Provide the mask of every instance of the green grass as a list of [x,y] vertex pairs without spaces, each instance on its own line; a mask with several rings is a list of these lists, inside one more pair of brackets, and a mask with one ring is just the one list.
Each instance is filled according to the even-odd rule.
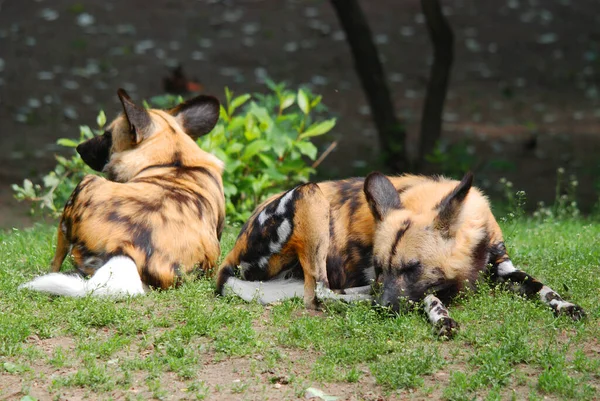
[[[532,302],[484,283],[476,292],[461,296],[449,309],[462,328],[454,340],[438,341],[424,316],[416,311],[393,318],[365,304],[347,305],[328,303],[322,313],[305,311],[300,300],[291,300],[267,308],[235,299],[214,297],[214,281],[202,278],[171,291],[153,292],[149,296],[120,301],[63,298],[16,290],[19,284],[46,270],[53,253],[55,228],[46,226],[0,234],[0,398],[20,399],[28,394],[39,399],[87,397],[91,399],[215,399],[226,397],[243,399],[292,399],[303,395],[306,388],[317,387],[329,394],[359,399],[382,397],[391,399],[424,398],[456,400],[489,399],[596,399],[600,398],[600,225],[579,221],[537,223],[524,221],[504,226],[509,251],[515,263],[588,311],[587,321],[575,323],[564,317],[556,318],[540,302]],[[236,229],[228,229],[223,238],[223,254],[229,250],[235,241]]]

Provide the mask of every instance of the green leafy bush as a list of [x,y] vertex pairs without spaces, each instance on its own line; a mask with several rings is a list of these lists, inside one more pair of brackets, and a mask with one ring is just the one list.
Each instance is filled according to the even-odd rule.
[[[231,221],[245,221],[258,203],[271,195],[298,183],[307,182],[314,169],[306,163],[306,159],[315,160],[317,155],[317,147],[311,142],[312,138],[326,133],[334,127],[335,119],[319,121],[314,119],[313,112],[320,104],[321,96],[312,96],[301,89],[296,93],[287,91],[284,86],[271,84],[272,94],[251,100],[251,96],[247,94],[235,97],[226,89],[226,103],[222,105],[220,122],[210,134],[197,140],[201,148],[214,154],[226,163],[223,177],[227,206],[227,215]],[[237,111],[245,104],[242,112]]]
[[[229,89],[225,88],[225,102],[221,105],[220,120],[211,133],[198,139],[198,145],[204,150],[212,153],[225,162],[223,178],[226,201],[226,212],[230,222],[244,222],[258,203],[269,196],[302,182],[307,182],[315,170],[306,160],[315,160],[318,152],[311,139],[329,132],[335,125],[335,119],[321,119],[317,118],[327,109],[321,104],[321,96],[316,96],[305,90],[289,91],[284,84],[267,83],[272,92],[265,94],[244,94],[236,97]],[[44,213],[59,215],[66,200],[79,181],[87,174],[95,174],[84,163],[74,150],[70,158],[57,156],[57,167],[44,177],[42,184],[35,184],[26,179],[22,186],[13,185],[16,199],[32,201]],[[86,126],[80,127],[79,139],[58,139],[58,145],[74,149],[78,143],[101,133],[106,120],[104,113],[100,112],[97,121],[99,129],[93,130]],[[168,108],[180,103],[183,99],[175,96],[165,95],[152,98],[148,102],[155,107]]]
[[86,175],[95,173],[91,168],[87,166],[75,151],[74,149],[79,143],[91,138],[94,136],[102,133],[102,129],[106,122],[106,116],[102,110],[97,117],[97,124],[99,128],[94,131],[87,126],[80,126],[79,139],[74,139],[62,138],[57,141],[58,145],[72,149],[72,156],[68,158],[58,155],[55,156],[57,164],[53,171],[44,176],[41,184],[34,184],[30,179],[25,179],[22,188],[14,183],[12,187],[16,199],[21,201],[24,200],[32,201],[34,205],[38,205],[41,212],[55,217],[61,213],[64,204],[81,179]]

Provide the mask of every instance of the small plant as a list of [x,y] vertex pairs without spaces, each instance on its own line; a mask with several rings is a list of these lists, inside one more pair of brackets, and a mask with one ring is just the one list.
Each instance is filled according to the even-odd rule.
[[508,214],[500,219],[504,222],[508,222],[518,220],[525,215],[526,193],[522,190],[515,192],[513,188],[513,183],[505,178],[501,178],[500,183],[502,187],[504,197],[507,202]]
[[557,180],[555,190],[555,195],[554,204],[551,206],[546,206],[543,202],[539,202],[537,210],[533,214],[534,218],[542,220],[547,220],[572,218],[576,218],[580,216],[580,213],[576,199],[576,192],[579,184],[576,176],[570,175],[567,181],[564,168],[561,167],[557,169]]
[[[44,214],[48,214],[54,217],[60,215],[63,206],[74,189],[84,176],[88,174],[94,174],[94,171],[84,163],[77,153],[72,151],[78,144],[97,135],[102,134],[102,129],[106,122],[106,117],[102,109],[98,115],[96,121],[99,129],[92,130],[89,126],[80,126],[78,139],[74,139],[62,138],[57,141],[57,144],[66,148],[71,148],[72,154],[70,158],[58,155],[55,156],[57,164],[53,171],[44,176],[42,180],[42,184],[34,184],[30,179],[24,179],[22,187],[13,183],[12,187],[16,199],[20,201],[27,200],[33,202],[34,206],[38,205],[40,211]],[[32,212],[36,211],[33,206]]]
[[[284,85],[267,81],[272,93],[235,96],[229,89],[225,88],[225,102],[221,106],[220,121],[210,134],[198,139],[197,143],[204,150],[212,153],[226,163],[223,178],[226,201],[226,212],[230,222],[244,222],[257,204],[269,196],[299,183],[307,182],[315,170],[306,161],[316,159],[318,149],[312,142],[313,138],[329,132],[335,125],[335,119],[320,120],[316,116],[327,109],[321,104],[321,97],[302,89],[295,92],[288,90]],[[41,212],[56,217],[62,212],[62,207],[77,184],[85,175],[94,173],[74,151],[70,157],[56,156],[58,163],[54,170],[43,177],[42,184],[35,184],[29,179],[25,179],[22,186],[12,185],[16,199],[31,201]],[[59,139],[57,143],[63,147],[74,148],[81,142],[101,133],[106,121],[105,113],[101,111],[97,119],[98,129],[94,130],[87,126],[80,126],[79,139]],[[179,96],[163,95],[154,97],[144,103],[146,107],[170,108],[182,102],[183,98]]]
[[212,132],[197,141],[201,148],[214,154],[226,163],[223,177],[225,193],[227,200],[226,213],[230,221],[242,222],[247,220],[255,206],[267,197],[299,183],[307,182],[315,170],[306,163],[306,159],[315,160],[317,155],[317,148],[311,141],[313,137],[322,135],[330,131],[335,125],[335,119],[331,119],[320,121],[315,118],[314,111],[319,109],[322,96],[314,96],[301,89],[295,93],[286,89],[284,84],[277,84],[267,82],[273,93],[266,95],[256,95],[254,100],[248,93],[235,97],[226,87],[225,94],[225,102],[221,107],[220,121]]

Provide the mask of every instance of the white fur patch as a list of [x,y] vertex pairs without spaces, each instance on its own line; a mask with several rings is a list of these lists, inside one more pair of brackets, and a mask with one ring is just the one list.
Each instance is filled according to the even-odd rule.
[[243,279],[245,276],[245,272],[253,266],[249,263],[244,261],[241,261],[239,265],[240,270],[240,274]]
[[[539,290],[540,299],[546,304],[558,311],[566,307],[570,307],[574,306],[574,304],[563,300],[558,293],[557,293],[548,286],[544,285],[540,291]],[[545,297],[549,294],[552,294],[559,298],[557,299],[553,299],[549,300]]]
[[266,208],[262,210],[257,219],[260,225],[263,225],[268,218],[272,216],[268,213],[267,214]]
[[283,215],[287,209],[287,205],[292,198],[293,197],[294,189],[292,189],[280,198],[279,203],[274,213],[267,213],[266,208],[262,210],[257,219],[260,225],[263,225],[266,221],[268,219],[274,215]]
[[294,189],[293,189],[288,192],[280,199],[279,204],[275,212],[275,214],[280,215],[284,214],[286,210],[287,206],[287,205],[292,198],[293,197]]
[[264,282],[258,281],[246,281],[238,279],[234,277],[230,277],[225,284],[223,291],[224,295],[236,295],[248,302],[256,301],[264,305],[296,297],[303,297],[304,289],[304,282],[300,279],[284,279],[272,280]]
[[501,277],[517,271],[512,262],[512,261],[508,260],[507,261],[501,262],[498,266],[498,273]]
[[[431,323],[435,324],[441,319],[445,317],[449,317],[448,311],[443,304],[438,298],[431,294],[428,294],[424,299],[425,310]],[[436,301],[439,303],[434,307],[431,305]],[[435,310],[441,308],[437,311]]]
[[144,294],[148,291],[148,287],[142,283],[137,267],[131,258],[124,256],[117,256],[112,258],[100,268],[96,272],[88,281],[80,276],[69,275],[60,273],[52,273],[38,277],[31,281],[20,286],[19,289],[24,288],[58,295],[76,297],[81,297],[89,295],[96,297],[108,297],[119,298]]
[[[268,281],[245,281],[231,276],[224,285],[223,295],[236,295],[248,302],[256,301],[264,305],[289,299],[296,297],[303,298],[304,292],[304,283],[302,279],[294,278],[286,278],[287,272],[283,272],[273,279]],[[322,283],[317,283],[316,290],[316,295],[319,300],[332,299],[347,302],[366,301],[371,301],[370,286],[366,287],[356,287],[355,292],[351,289],[347,289],[345,294],[337,294],[329,289],[324,287]]]
[[264,256],[259,259],[259,267],[263,269],[266,269],[268,267],[269,259],[268,257],[264,257]]
[[269,246],[269,248],[272,253],[276,253],[280,252],[283,246],[288,239],[291,233],[292,229],[291,225],[288,219],[284,219],[280,225],[277,230],[278,238],[278,242],[272,241]]

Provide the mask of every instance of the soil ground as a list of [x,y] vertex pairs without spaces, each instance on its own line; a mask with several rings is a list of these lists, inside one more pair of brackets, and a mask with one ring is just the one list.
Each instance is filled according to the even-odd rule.
[[[180,61],[189,76],[201,82],[206,92],[222,96],[224,85],[238,93],[265,90],[262,77],[288,81],[292,88],[309,83],[339,119],[335,132],[320,144],[323,150],[332,139],[339,139],[339,146],[320,167],[320,176],[343,176],[367,171],[377,160],[377,136],[343,34],[329,3],[324,0],[205,0],[101,1],[82,0],[28,1],[5,0],[0,4],[0,227],[23,226],[31,223],[24,213],[28,208],[13,201],[10,185],[29,177],[39,177],[53,167],[57,137],[76,137],[79,124],[93,124],[99,107],[105,108],[109,117],[119,110],[115,89],[125,87],[136,100],[162,93],[161,83],[169,68]],[[445,114],[444,141],[468,140],[462,152],[474,158],[480,185],[491,192],[499,176],[509,176],[517,189],[525,189],[531,202],[553,199],[557,166],[562,166],[579,177],[579,197],[587,209],[597,200],[600,111],[600,4],[595,0],[508,0],[486,1],[463,0],[443,3],[456,37],[456,56]],[[418,0],[379,0],[362,2],[383,60],[397,112],[406,125],[411,140],[407,149],[413,154],[432,51]]]

